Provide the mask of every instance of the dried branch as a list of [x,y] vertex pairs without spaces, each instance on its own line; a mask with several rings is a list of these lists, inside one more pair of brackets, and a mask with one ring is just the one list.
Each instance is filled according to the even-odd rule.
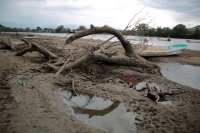
[[74,86],[74,80],[72,78],[71,82],[72,80],[72,88],[75,94],[77,95],[76,91],[75,90],[75,86],[74,88],[75,84]]
[[76,34],[76,33],[68,38],[66,41],[66,44],[68,44],[75,40],[84,36],[90,35],[93,34],[97,34],[106,32],[112,34],[117,37],[120,41],[126,53],[126,55],[130,56],[134,56],[136,55],[133,50],[132,47],[133,46],[129,43],[130,42],[126,40],[121,32],[118,31],[107,25],[102,26],[104,27],[98,27],[90,26],[93,28],[86,30],[85,30],[81,32]]
[[71,58],[68,58],[60,69],[54,76],[54,78],[58,76],[63,70],[66,64],[69,63],[70,59]]

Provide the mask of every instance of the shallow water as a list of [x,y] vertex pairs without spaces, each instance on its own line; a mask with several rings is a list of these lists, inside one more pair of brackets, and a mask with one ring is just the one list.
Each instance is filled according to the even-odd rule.
[[76,96],[75,96],[69,91],[62,91],[63,99],[64,104],[66,104],[72,107],[75,116],[83,120],[93,126],[101,130],[105,130],[112,133],[121,133],[132,132],[136,132],[135,120],[136,114],[136,113],[131,112],[127,112],[124,103],[117,102],[113,102],[109,100],[106,100],[102,98],[99,98],[90,94],[81,93],[79,92],[80,95]]
[[188,65],[183,65],[179,63],[165,62],[157,62],[156,64],[161,68],[161,72],[163,76],[173,81],[193,88],[200,89],[200,67],[196,66]]

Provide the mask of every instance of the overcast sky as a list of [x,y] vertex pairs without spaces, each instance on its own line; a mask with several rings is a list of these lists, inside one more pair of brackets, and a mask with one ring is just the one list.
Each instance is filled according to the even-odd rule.
[[91,24],[98,26],[102,26],[106,24],[112,27],[119,29],[124,29],[133,16],[145,6],[144,10],[139,14],[137,16],[133,22],[137,21],[140,17],[144,17],[148,13],[148,18],[141,22],[145,23],[152,19],[155,23],[151,23],[151,26],[157,27],[158,26],[164,27],[168,27],[172,28],[178,24],[182,23],[188,28],[190,28],[200,24],[200,0],[0,0],[0,24],[11,27],[23,28],[30,27],[31,29],[39,26],[42,28],[55,28],[59,25],[64,25],[65,28],[76,28],[80,25],[83,25],[87,27]]

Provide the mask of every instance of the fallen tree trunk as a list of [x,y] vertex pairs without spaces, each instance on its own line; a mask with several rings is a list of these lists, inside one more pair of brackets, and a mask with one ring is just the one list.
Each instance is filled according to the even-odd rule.
[[[154,69],[158,67],[154,64],[145,60],[137,60],[133,57],[128,57],[122,54],[117,56],[110,56],[97,52],[93,52],[95,53],[86,54],[72,62],[70,62],[67,64],[65,66],[62,70],[64,71],[73,69],[74,68],[82,65],[89,61],[93,60],[109,63],[115,64],[115,65],[132,66],[144,68],[150,68]],[[51,64],[47,64],[47,66],[51,68],[55,71],[58,71],[60,68]]]
[[15,55],[20,56],[21,56],[28,52],[35,51],[39,52],[40,53],[46,57],[44,58],[52,58],[53,59],[58,58],[56,55],[45,48],[41,46],[36,43],[35,42],[31,43],[27,41],[25,42],[27,42],[31,45],[30,46],[16,53],[18,54]]
[[[79,58],[73,62],[68,62],[70,63],[66,64],[63,70],[64,71],[69,70],[78,66],[84,63],[85,61],[86,63],[89,59],[89,54],[86,54],[84,55],[80,58]],[[51,68],[55,71],[58,71],[59,69],[59,68],[51,64],[47,64],[47,66]]]
[[126,40],[121,32],[118,31],[107,25],[105,25],[102,27],[96,27],[92,25],[91,24],[91,28],[87,30],[83,30],[82,32],[75,32],[75,34],[71,36],[66,40],[66,44],[68,44],[77,39],[82,37],[94,34],[106,33],[104,32],[112,34],[118,38],[122,45],[125,51],[127,56],[136,56],[136,54],[133,50],[132,46],[129,41]]
[[[125,54],[121,53],[119,53],[116,51],[110,53],[106,52],[105,51],[101,46],[100,49],[93,51],[88,52],[84,55],[73,62],[68,62],[70,63],[66,64],[63,70],[69,70],[78,66],[82,64],[91,60],[98,61],[100,61],[114,64],[118,65],[131,66],[146,68],[156,68],[158,67],[154,64],[145,60],[145,59],[141,57],[135,53],[130,42],[125,39],[122,33],[106,25],[102,27],[95,27],[92,25],[91,24],[91,29],[75,32],[75,34],[71,36],[66,40],[66,44],[68,44],[81,37],[93,34],[105,33],[106,32],[112,34],[117,37],[120,41],[125,51]],[[49,64],[46,65],[54,70],[54,71],[58,71],[60,69],[59,68],[53,65]]]
[[28,52],[35,51],[39,52],[40,53],[46,57],[44,58],[51,58],[53,59],[58,58],[57,55],[56,55],[45,48],[39,45],[35,42],[32,42],[32,43],[24,39],[21,40],[23,41],[21,41],[14,40],[14,42],[12,42],[10,38],[6,36],[2,37],[0,37],[0,44],[7,47],[8,48],[9,48],[14,51],[17,51],[19,46],[18,45],[24,44],[21,42],[24,41],[26,43],[29,45],[20,51],[18,51],[16,55],[19,56],[21,56]]

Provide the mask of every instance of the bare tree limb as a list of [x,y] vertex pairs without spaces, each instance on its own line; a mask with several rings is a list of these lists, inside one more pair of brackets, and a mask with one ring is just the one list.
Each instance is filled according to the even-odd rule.
[[35,42],[29,44],[31,44],[31,46],[24,49],[16,53],[18,54],[15,55],[20,56],[21,56],[26,53],[32,51],[36,51],[40,53],[46,57],[47,58],[52,58],[53,59],[58,58],[56,55],[45,48],[39,45]]
[[76,90],[75,92],[75,88],[74,85],[75,87],[74,83],[74,79],[70,80],[72,81],[72,88],[75,94],[77,95]]
[[70,58],[68,58],[60,69],[55,75],[54,78],[58,76],[58,74],[60,74],[64,68],[66,64],[70,61]]
[[135,52],[133,50],[132,46],[129,42],[129,41],[126,40],[121,32],[118,31],[107,25],[102,26],[104,27],[98,27],[90,26],[93,28],[86,30],[81,31],[83,32],[76,33],[68,38],[66,41],[66,44],[68,44],[75,40],[84,36],[90,35],[93,34],[105,33],[105,32],[115,35],[120,41],[125,51],[127,56],[136,56]]

